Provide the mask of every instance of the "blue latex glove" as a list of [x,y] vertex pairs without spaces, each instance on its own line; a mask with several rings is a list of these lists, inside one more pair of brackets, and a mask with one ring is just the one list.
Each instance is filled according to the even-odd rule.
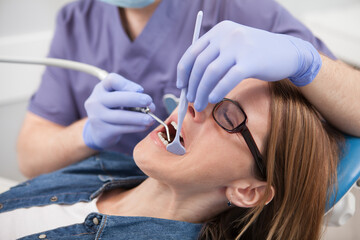
[[189,102],[193,102],[196,110],[201,111],[207,106],[208,102],[213,103],[217,103],[240,82],[244,79],[249,78],[256,78],[267,81],[277,81],[288,77],[296,86],[304,86],[310,83],[315,78],[321,67],[322,62],[319,53],[309,42],[287,35],[271,33],[266,31],[248,27],[229,21],[223,21],[215,26],[205,34],[188,49],[179,61],[177,73],[177,87],[181,89],[187,86],[188,90],[187,98]]
[[83,130],[83,137],[84,141],[87,146],[96,150],[102,150],[113,146],[117,144],[123,134],[144,131],[154,122],[152,117],[144,113],[131,111],[124,109],[130,107],[148,107],[153,111],[155,110],[155,106],[152,101],[152,98],[148,95],[143,93],[143,88],[139,85],[126,79],[119,75],[114,73],[111,73],[101,82],[95,86],[92,93],[85,103],[85,108],[88,115],[88,119]]

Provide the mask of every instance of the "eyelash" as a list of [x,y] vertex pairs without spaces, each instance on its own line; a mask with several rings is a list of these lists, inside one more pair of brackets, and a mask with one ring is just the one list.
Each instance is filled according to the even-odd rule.
[[226,113],[224,113],[224,117],[227,122],[233,127],[234,127],[234,126],[231,121],[228,117]]

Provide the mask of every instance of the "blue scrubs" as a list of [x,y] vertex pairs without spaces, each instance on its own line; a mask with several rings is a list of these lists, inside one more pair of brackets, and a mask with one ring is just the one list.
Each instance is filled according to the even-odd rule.
[[[117,73],[143,86],[146,93],[152,97],[157,108],[155,114],[162,119],[166,118],[167,114],[162,102],[162,96],[169,93],[179,96],[179,91],[176,87],[176,66],[182,55],[191,44],[196,15],[199,10],[203,10],[204,14],[201,35],[223,20],[229,20],[253,27],[277,33],[289,34],[311,42],[319,51],[333,58],[335,58],[322,42],[318,39],[303,25],[293,17],[282,7],[272,0],[162,0],[142,32],[134,41],[130,40],[123,28],[117,7],[95,0],[80,0],[66,5],[58,14],[56,29],[48,57],[69,59],[97,66],[108,71]],[[48,67],[44,73],[40,87],[30,100],[29,111],[58,124],[66,126],[78,120],[87,116],[84,105],[93,88],[99,82],[96,78],[80,72],[52,67]],[[152,130],[152,128],[145,132],[129,134],[123,137],[119,144],[110,150],[131,155],[134,146]]]

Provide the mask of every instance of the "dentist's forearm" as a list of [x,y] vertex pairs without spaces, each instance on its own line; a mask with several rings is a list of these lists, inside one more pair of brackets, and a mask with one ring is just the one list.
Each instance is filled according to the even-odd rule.
[[305,97],[313,104],[324,117],[329,122],[343,132],[352,135],[360,137],[360,71],[357,70],[339,61],[334,61],[324,56],[321,56],[323,63],[320,71],[312,83],[300,88]]
[[82,130],[85,123],[85,119],[77,121],[69,126],[65,127],[51,122],[31,113],[27,113],[23,127],[20,133],[17,146],[18,160],[20,170],[26,177],[30,178],[59,169],[84,159],[92,155],[96,152],[85,145],[82,138]]

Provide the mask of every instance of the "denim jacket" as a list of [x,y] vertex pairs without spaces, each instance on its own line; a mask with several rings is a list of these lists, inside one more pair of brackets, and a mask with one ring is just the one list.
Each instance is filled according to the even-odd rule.
[[[97,197],[104,191],[117,188],[130,189],[140,184],[146,177],[135,164],[132,158],[114,153],[104,152],[99,154],[65,168],[49,174],[45,174],[20,184],[12,188],[8,191],[0,195],[0,213],[22,208],[47,205],[52,204],[73,204],[80,201],[84,202],[88,202]],[[30,235],[20,239],[115,239],[133,240],[146,239],[196,239],[201,228],[201,224],[195,224],[184,222],[162,219],[145,217],[128,217],[108,215],[97,213],[90,213],[81,224],[76,224]]]

